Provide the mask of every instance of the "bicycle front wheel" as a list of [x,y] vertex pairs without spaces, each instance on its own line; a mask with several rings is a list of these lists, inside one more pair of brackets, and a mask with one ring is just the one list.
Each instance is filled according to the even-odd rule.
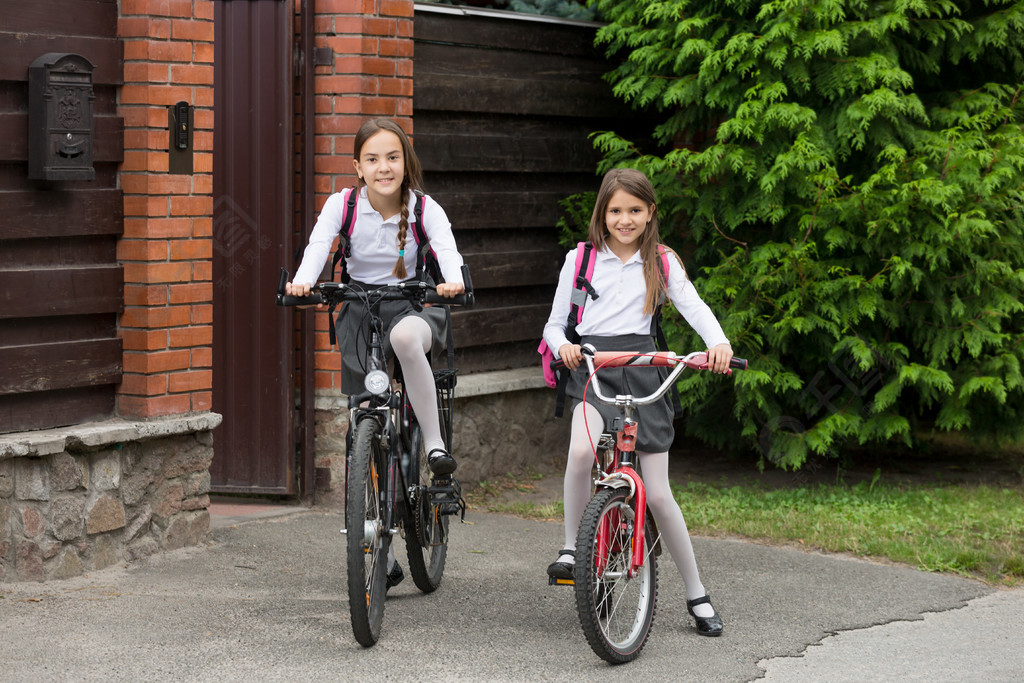
[[366,647],[374,646],[379,636],[383,617],[386,589],[387,559],[390,540],[383,507],[384,499],[380,492],[387,490],[386,459],[381,442],[382,425],[375,418],[365,418],[356,425],[348,467],[346,498],[346,522],[348,585],[349,604],[353,631],[358,642]]
[[407,485],[416,491],[411,512],[407,519],[405,539],[410,571],[416,586],[424,593],[430,593],[436,590],[441,582],[446,562],[449,518],[441,514],[439,508],[429,492],[431,477],[422,445],[410,460],[407,477]]
[[599,489],[591,499],[583,515],[578,532],[574,576],[578,615],[588,642],[597,655],[613,664],[629,662],[636,658],[645,644],[653,624],[657,595],[657,573],[653,529],[649,520],[645,525],[643,556],[646,560],[632,577],[629,573],[634,544],[635,512],[629,501],[629,489]]

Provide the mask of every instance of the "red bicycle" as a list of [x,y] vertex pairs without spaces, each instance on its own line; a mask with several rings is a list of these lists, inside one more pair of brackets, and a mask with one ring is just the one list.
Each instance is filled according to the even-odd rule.
[[[632,661],[638,656],[650,633],[654,618],[657,596],[657,557],[660,553],[660,536],[652,516],[648,515],[644,482],[634,468],[633,455],[638,424],[633,418],[634,408],[660,400],[674,385],[684,369],[707,370],[707,352],[696,352],[683,356],[668,352],[598,352],[589,344],[582,347],[589,374],[588,389],[603,403],[620,407],[623,413],[600,438],[594,449],[598,472],[595,491],[584,512],[577,534],[574,580],[550,578],[549,584],[574,584],[578,614],[585,635],[594,652],[608,662],[616,664]],[[638,398],[631,395],[604,396],[595,372],[601,368],[623,366],[674,367],[658,389],[648,396]],[[734,357],[730,362],[731,369],[745,369],[748,361]]]

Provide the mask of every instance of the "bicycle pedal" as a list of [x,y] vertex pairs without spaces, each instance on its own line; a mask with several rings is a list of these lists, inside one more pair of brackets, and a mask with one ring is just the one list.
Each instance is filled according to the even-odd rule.
[[549,576],[549,585],[562,585],[573,586],[575,585],[574,580],[552,577]]

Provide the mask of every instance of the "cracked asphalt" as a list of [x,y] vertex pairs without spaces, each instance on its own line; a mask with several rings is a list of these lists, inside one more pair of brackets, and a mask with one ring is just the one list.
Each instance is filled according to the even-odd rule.
[[956,681],[1019,681],[1024,667],[1024,590],[998,590],[972,580],[850,558],[726,539],[693,538],[703,580],[726,624],[725,634],[717,639],[698,637],[686,612],[682,580],[669,561],[659,573],[658,607],[652,634],[638,660],[624,666],[610,667],[590,651],[579,625],[570,588],[547,586],[544,570],[562,537],[560,523],[532,521],[470,510],[466,525],[454,525],[445,577],[437,593],[422,595],[408,579],[389,593],[382,636],[375,647],[364,650],[352,637],[348,613],[341,514],[329,510],[290,508],[285,515],[223,518],[205,546],[180,550],[60,582],[0,584],[0,677],[3,681],[80,680],[274,681],[279,680],[459,680],[492,681],[643,680]]

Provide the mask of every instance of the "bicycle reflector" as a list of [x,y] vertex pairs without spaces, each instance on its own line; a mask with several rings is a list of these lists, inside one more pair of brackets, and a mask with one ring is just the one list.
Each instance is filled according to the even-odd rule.
[[388,388],[390,384],[388,374],[382,370],[373,370],[365,376],[364,383],[365,388],[373,394],[378,395],[383,394]]

